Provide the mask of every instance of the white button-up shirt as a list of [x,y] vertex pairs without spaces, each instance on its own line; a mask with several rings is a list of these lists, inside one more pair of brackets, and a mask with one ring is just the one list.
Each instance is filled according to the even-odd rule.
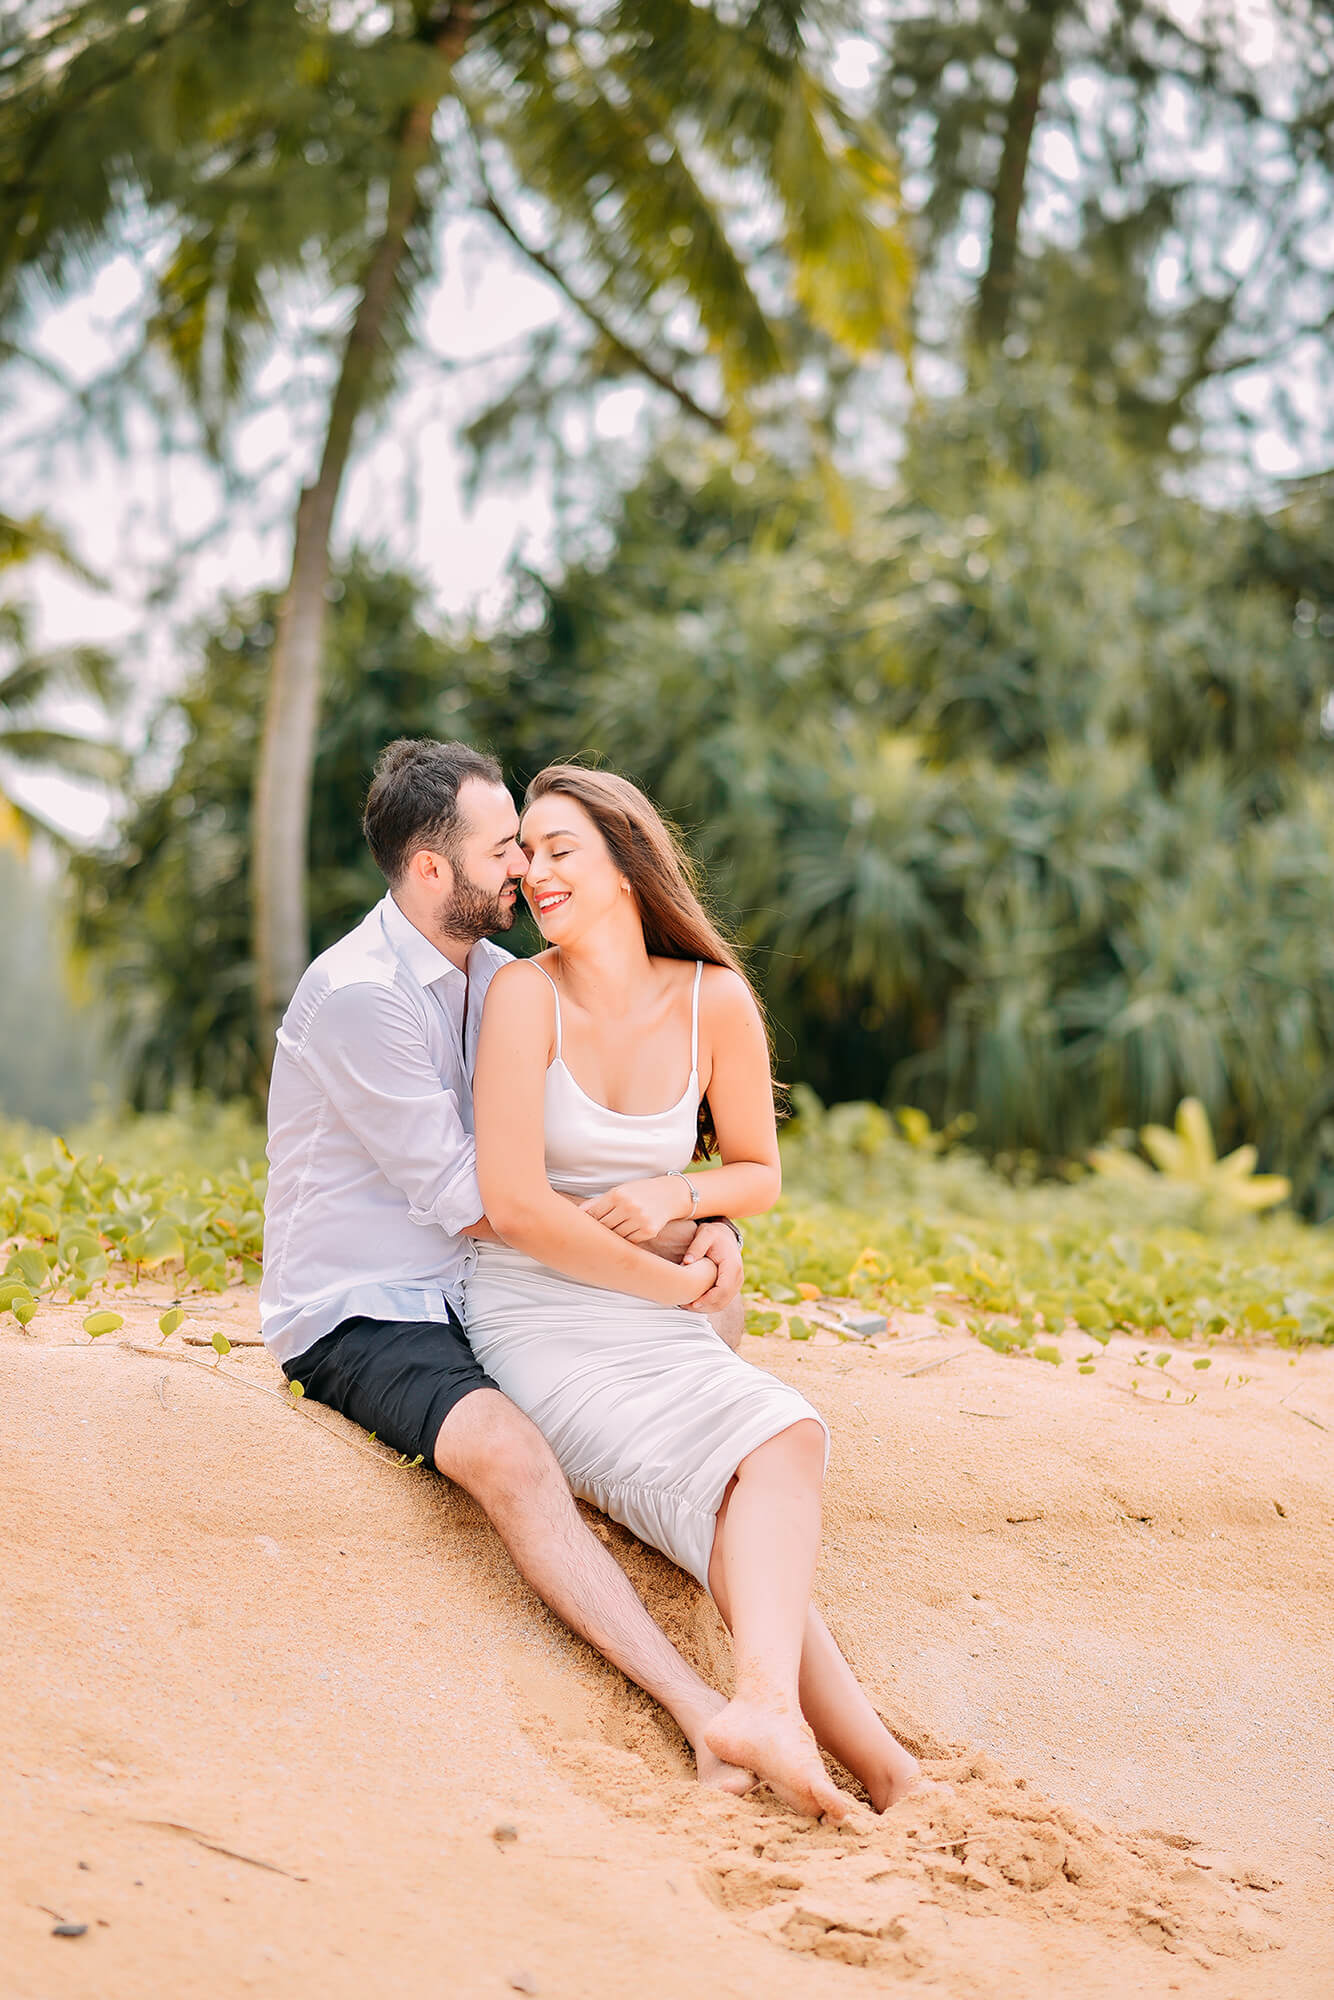
[[313,962],[304,975],[279,1028],[269,1101],[268,1185],[260,1307],[263,1338],[278,1361],[291,1361],[348,1317],[442,1321],[461,1309],[464,1284],[476,1252],[461,1231],[483,1214],[475,1173],[471,1073],[481,1009],[490,978],[511,955],[484,940],[472,947],[465,974],[438,950],[387,896],[357,927]]

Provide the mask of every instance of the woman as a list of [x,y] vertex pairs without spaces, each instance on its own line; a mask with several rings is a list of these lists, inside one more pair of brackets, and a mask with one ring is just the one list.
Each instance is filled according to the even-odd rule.
[[[712,1264],[674,1265],[640,1247],[705,1201],[708,1213],[742,1217],[771,1208],[781,1189],[768,1044],[758,1005],[736,958],[699,906],[681,853],[648,799],[624,779],[576,767],[551,766],[528,787],[520,839],[529,864],[523,891],[550,948],[500,970],[489,987],[479,1044],[474,1093],[478,1174],[486,1215],[501,1242],[481,1245],[468,1293],[468,1336],[482,1365],[547,1436],[574,1490],[686,1569],[711,1593],[734,1638],[736,1695],[704,1732],[704,1744],[728,1765],[755,1774],[796,1810],[842,1819],[854,1802],[828,1779],[815,1739],[861,1780],[876,1810],[885,1810],[915,1784],[918,1766],[881,1723],[811,1602],[828,1434],[823,1421],[795,1389],[741,1361],[689,1307],[716,1279]],[[705,1179],[685,1169],[715,1148],[720,1164]]]

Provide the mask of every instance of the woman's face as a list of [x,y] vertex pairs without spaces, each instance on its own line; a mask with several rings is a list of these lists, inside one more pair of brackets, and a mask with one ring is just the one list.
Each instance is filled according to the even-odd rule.
[[629,885],[614,863],[601,832],[583,807],[566,795],[551,792],[536,801],[524,812],[519,842],[529,862],[522,889],[544,937],[552,944],[572,943],[616,907],[624,907]]

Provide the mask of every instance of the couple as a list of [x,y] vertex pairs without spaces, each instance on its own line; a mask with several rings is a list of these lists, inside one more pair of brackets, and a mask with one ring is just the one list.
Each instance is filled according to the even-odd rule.
[[[521,821],[495,762],[462,744],[399,740],[382,753],[368,794],[363,831],[389,889],[382,903],[306,971],[280,1028],[272,1078],[262,1321],[267,1346],[303,1390],[459,1484],[482,1505],[523,1576],[561,1619],[671,1712],[693,1747],[702,1781],[741,1794],[760,1779],[794,1810],[842,1820],[855,1802],[828,1777],[817,1742],[859,1779],[878,1812],[913,1788],[918,1766],[880,1721],[809,1598],[818,1552],[827,1427],[799,1392],[738,1358],[740,1261],[732,1218],[769,1209],[781,1189],[769,1051],[760,1009],[735,956],[699,904],[686,860],[648,799],[626,780],[580,767],[551,766],[529,786]],[[729,1703],[682,1660],[574,1506],[570,1488],[691,1573],[712,1596],[734,1637],[735,1695]],[[522,891],[548,945],[534,960],[514,960],[487,938],[510,927]]]

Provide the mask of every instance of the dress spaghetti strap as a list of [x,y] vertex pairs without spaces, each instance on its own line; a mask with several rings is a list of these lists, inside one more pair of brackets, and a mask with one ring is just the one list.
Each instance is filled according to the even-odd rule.
[[692,993],[692,1024],[691,1039],[692,1075],[696,1075],[698,1071],[698,1035],[699,997],[703,966],[703,960],[697,960],[695,976]]
[[530,961],[552,987],[555,1005],[555,1060],[563,1060],[562,1051],[562,1023],[559,993],[556,983],[545,969],[534,960]]

